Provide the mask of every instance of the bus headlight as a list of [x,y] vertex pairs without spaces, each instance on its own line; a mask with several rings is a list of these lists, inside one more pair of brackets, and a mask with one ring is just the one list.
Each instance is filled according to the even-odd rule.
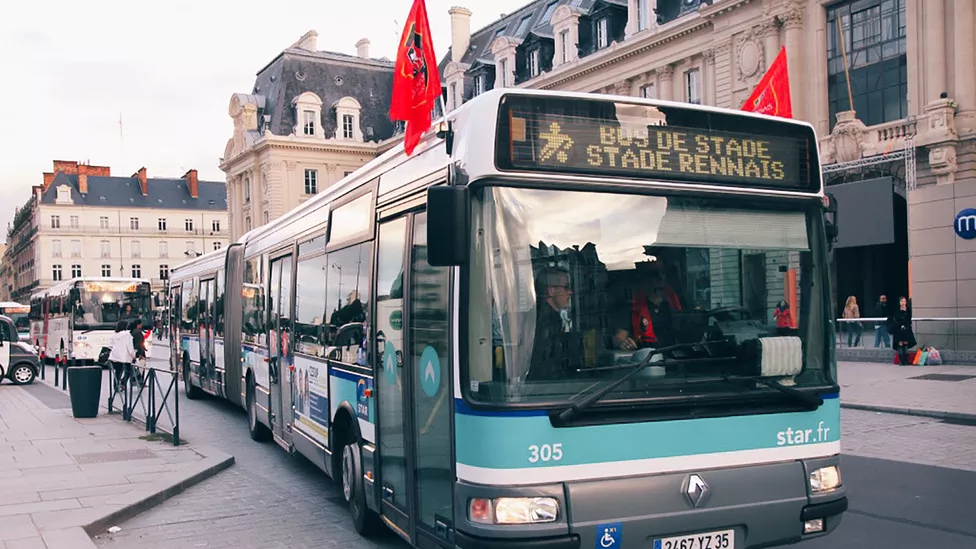
[[536,497],[532,498],[510,497],[503,497],[494,499],[476,498],[469,500],[469,519],[473,522],[485,524],[526,524],[556,522],[558,515],[559,506],[557,499],[550,497]]
[[810,473],[809,480],[810,489],[814,493],[822,493],[834,490],[841,485],[841,477],[838,466],[834,465],[817,469]]

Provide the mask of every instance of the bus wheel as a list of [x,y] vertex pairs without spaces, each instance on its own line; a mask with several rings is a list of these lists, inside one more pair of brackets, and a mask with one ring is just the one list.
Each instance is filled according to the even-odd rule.
[[188,399],[193,400],[200,398],[202,392],[199,388],[193,385],[190,376],[190,367],[188,362],[184,362],[183,374],[184,392]]
[[362,473],[359,441],[354,439],[343,448],[342,461],[342,483],[343,495],[347,502],[355,530],[364,537],[369,537],[378,533],[382,524],[377,514],[368,508],[365,495],[365,484]]
[[270,430],[263,424],[258,421],[257,416],[257,408],[255,398],[255,384],[251,375],[248,375],[246,389],[246,402],[248,418],[248,425],[251,438],[255,441],[264,442],[270,439]]

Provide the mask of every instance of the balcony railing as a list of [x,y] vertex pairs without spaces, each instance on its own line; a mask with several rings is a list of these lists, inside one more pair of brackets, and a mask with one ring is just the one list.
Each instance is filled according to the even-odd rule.
[[84,226],[72,227],[63,225],[56,228],[46,225],[41,227],[41,232],[49,234],[78,234],[91,236],[96,235],[115,235],[154,236],[171,238],[192,237],[202,237],[229,238],[230,230],[225,229],[217,230],[196,228],[192,230],[178,229],[159,230],[155,227],[142,227],[138,228],[124,227],[112,227],[106,228],[99,226]]

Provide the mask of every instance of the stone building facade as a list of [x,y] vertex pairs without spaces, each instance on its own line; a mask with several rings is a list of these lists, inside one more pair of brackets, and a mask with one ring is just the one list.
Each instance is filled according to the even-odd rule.
[[53,170],[44,174],[42,184],[32,187],[31,197],[18,211],[8,233],[8,246],[2,262],[11,269],[10,299],[27,304],[31,294],[58,282],[79,276],[104,276],[144,278],[151,281],[153,293],[162,291],[170,268],[198,255],[227,245],[229,241],[225,183],[199,180],[196,170],[190,170],[181,178],[149,178],[145,167],[127,177],[112,176],[110,167],[55,160]]
[[251,93],[236,93],[230,98],[229,114],[234,123],[234,131],[227,143],[220,167],[226,174],[231,235],[235,240],[247,232],[274,219],[330,186],[399,142],[403,135],[388,115],[392,86],[394,63],[386,58],[375,59],[369,56],[369,39],[357,41],[357,56],[317,50],[317,34],[313,29],[259,71]]
[[[499,86],[608,93],[739,108],[784,45],[787,52],[794,117],[810,122],[819,134],[825,181],[840,203],[841,233],[852,237],[839,243],[833,254],[837,306],[854,294],[866,314],[881,293],[912,296],[916,317],[976,317],[976,240],[956,235],[955,217],[968,208],[976,208],[976,80],[973,76],[975,8],[973,0],[538,0],[471,33],[469,9],[451,8],[452,45],[440,64],[448,110],[486,90]],[[919,328],[927,342],[976,349],[976,341],[967,342],[963,325],[928,323]],[[863,215],[870,205],[875,215]]]

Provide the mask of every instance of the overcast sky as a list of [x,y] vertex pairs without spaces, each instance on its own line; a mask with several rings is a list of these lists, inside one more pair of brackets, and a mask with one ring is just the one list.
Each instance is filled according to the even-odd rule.
[[[217,164],[233,128],[227,110],[231,93],[251,91],[256,72],[310,29],[318,31],[318,49],[356,54],[355,42],[369,37],[372,57],[395,57],[395,46],[413,0],[332,1],[286,0],[257,2],[252,0],[171,0],[163,3],[110,0],[49,0],[41,2],[18,2],[0,18],[0,98],[4,128],[0,135],[0,226],[5,230],[16,209],[28,199],[30,186],[42,183],[42,172],[51,170],[53,160],[85,160],[112,168],[113,175],[127,176],[145,166],[150,177],[177,177],[196,167],[202,179],[224,180]],[[529,2],[525,0],[426,0],[437,56],[442,59],[450,44],[449,6],[461,4],[472,11],[472,31]]]

